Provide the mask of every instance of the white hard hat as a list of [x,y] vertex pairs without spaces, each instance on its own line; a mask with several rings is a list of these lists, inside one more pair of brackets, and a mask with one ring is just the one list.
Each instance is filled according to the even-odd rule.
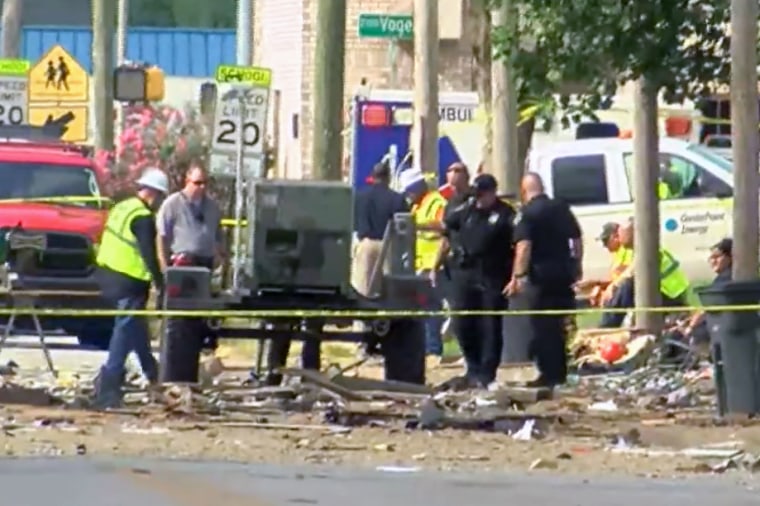
[[143,173],[141,177],[135,182],[138,186],[150,188],[161,192],[167,194],[169,190],[169,185],[168,178],[162,170],[155,168],[148,168]]
[[424,176],[422,172],[416,169],[407,169],[400,173],[399,178],[399,186],[402,191],[406,191],[413,186],[420,182],[425,180]]

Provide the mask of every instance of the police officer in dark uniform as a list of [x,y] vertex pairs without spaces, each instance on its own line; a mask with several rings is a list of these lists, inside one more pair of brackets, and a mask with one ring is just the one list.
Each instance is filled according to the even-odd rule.
[[[580,226],[568,205],[562,201],[551,199],[544,192],[544,187],[540,176],[534,173],[527,173],[522,180],[521,192],[524,205],[516,217],[514,234],[515,254],[512,278],[504,291],[510,296],[521,299],[521,305],[533,310],[568,310],[574,307],[575,300],[573,284],[581,278],[582,247]],[[565,348],[565,315],[534,315],[529,318],[530,335],[529,353],[536,362],[541,375],[536,385],[551,387],[565,383],[567,374],[567,360]]]
[[[502,292],[511,275],[513,254],[512,250],[514,210],[497,198],[497,182],[491,174],[482,174],[476,178],[473,184],[473,197],[450,212],[444,219],[446,241],[438,257],[437,268],[446,259],[445,250],[450,249],[451,293],[450,303],[453,310],[504,310],[507,304]],[[502,350],[502,317],[498,315],[483,316],[462,316],[454,318],[453,326],[466,363],[466,373],[461,387],[484,387],[494,381]],[[435,286],[439,269],[434,268],[431,275],[431,281]]]

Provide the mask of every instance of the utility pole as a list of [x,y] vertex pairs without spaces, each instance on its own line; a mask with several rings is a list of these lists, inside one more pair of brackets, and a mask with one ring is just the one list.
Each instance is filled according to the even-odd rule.
[[412,142],[413,160],[414,166],[424,172],[435,174],[437,179],[439,165],[438,140],[439,112],[438,90],[439,48],[438,19],[438,1],[415,0],[413,13],[414,33],[414,89],[413,110],[414,118]]
[[314,78],[313,83],[314,109],[312,165],[312,173],[315,179],[330,180],[342,180],[343,138],[343,110],[346,20],[347,0],[318,0]]
[[[518,138],[517,93],[511,59],[512,55],[508,54],[503,58],[492,62],[491,67],[492,96],[491,117],[492,126],[491,171],[496,178],[503,193],[513,195],[519,195],[520,180],[522,175],[522,169],[519,165],[518,158]],[[506,29],[514,34],[517,23],[517,9],[513,8],[512,0],[503,0],[498,7],[494,9],[491,16],[493,29]]]
[[253,38],[252,34],[253,26],[253,0],[237,0],[236,46],[237,50],[236,55],[237,64],[243,66],[253,66],[253,50],[252,52]]
[[733,280],[756,280],[758,276],[758,158],[759,144],[758,125],[760,121],[758,113],[758,84],[757,59],[758,21],[759,9],[757,0],[731,0],[731,7],[731,116],[732,150],[734,173],[733,236],[735,243],[733,250]]
[[20,48],[22,24],[23,0],[4,0],[2,11],[2,58],[20,58]]
[[113,42],[114,24],[116,16],[115,3],[111,0],[93,0],[93,29],[92,50],[93,72],[93,87],[95,98],[94,108],[95,112],[95,148],[110,151],[114,148],[114,110],[113,87],[114,51]]
[[[659,267],[660,232],[659,215],[659,201],[657,189],[659,179],[657,105],[657,87],[642,76],[635,84],[634,103],[633,153],[634,159],[634,215],[635,219],[634,242],[635,253],[634,260],[635,303],[637,308],[656,307],[661,304]],[[636,326],[654,332],[659,330],[661,318],[659,313],[647,312],[636,313]]]

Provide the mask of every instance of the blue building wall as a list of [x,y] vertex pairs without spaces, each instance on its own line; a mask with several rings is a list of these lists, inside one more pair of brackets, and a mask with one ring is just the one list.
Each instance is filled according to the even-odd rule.
[[[127,44],[127,60],[146,62],[159,66],[167,75],[181,77],[211,77],[219,64],[234,64],[236,57],[235,30],[196,29],[144,28],[137,27],[128,29]],[[53,45],[60,44],[69,52],[91,73],[92,69],[91,46],[92,32],[89,27],[29,26],[23,28],[22,51],[23,58],[36,63]]]

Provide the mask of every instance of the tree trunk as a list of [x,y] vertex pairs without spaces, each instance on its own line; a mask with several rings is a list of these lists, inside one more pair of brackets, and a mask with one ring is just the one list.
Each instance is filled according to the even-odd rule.
[[518,132],[518,162],[519,166],[524,168],[527,156],[530,149],[535,128],[536,123],[535,118],[531,118],[519,125]]
[[485,121],[484,128],[484,141],[481,153],[481,161],[484,169],[488,169],[490,162],[492,141],[491,118],[491,105],[492,97],[491,74],[492,57],[491,34],[491,14],[486,0],[471,0],[469,4],[469,12],[472,25],[471,36],[472,56],[474,64],[472,68],[472,80],[474,87],[478,94],[480,102],[484,112]]
[[[659,180],[657,104],[658,88],[642,76],[636,83],[634,99],[634,123],[633,142],[634,170],[634,213],[635,219],[634,242],[635,301],[637,309],[661,306],[659,262],[660,236],[659,203],[657,188]],[[636,326],[653,332],[659,331],[662,319],[660,313],[648,312],[637,312],[636,317]]]

